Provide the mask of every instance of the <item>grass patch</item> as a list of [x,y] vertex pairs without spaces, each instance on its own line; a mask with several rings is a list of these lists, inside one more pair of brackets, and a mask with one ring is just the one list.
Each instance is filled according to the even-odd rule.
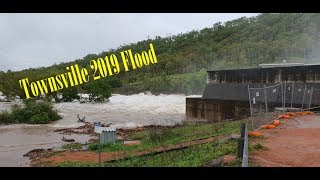
[[256,143],[256,144],[249,146],[249,151],[264,151],[269,149],[265,146],[259,143]]
[[[127,152],[149,150],[159,147],[177,144],[203,138],[217,136],[229,133],[240,133],[240,124],[243,122],[247,122],[247,120],[243,120],[241,121],[236,121],[224,123],[204,123],[200,124],[194,123],[188,123],[184,125],[180,126],[170,127],[156,127],[148,128],[145,130],[129,134],[130,139],[138,140],[142,141],[140,145],[125,146],[121,143],[117,142],[114,144],[102,145],[102,151],[112,152],[119,151],[123,151]],[[97,141],[88,145],[88,150],[92,151],[96,151],[99,149],[99,145]]]
[[[202,166],[207,162],[218,157],[228,154],[236,154],[237,148],[237,141],[231,140],[217,145],[214,143],[208,143],[200,145],[193,146],[189,148],[162,153],[154,155],[149,155],[136,157],[132,157],[128,159],[115,161],[116,162],[108,162],[103,164],[103,166],[108,167],[198,167]],[[62,167],[94,167],[98,166],[98,163],[86,163],[70,161],[66,161],[57,165],[57,166]],[[232,164],[232,166],[236,166],[236,164]]]
[[264,139],[268,139],[266,137],[262,135],[262,136],[257,137],[259,136],[251,136],[250,135],[249,140]]
[[[134,152],[148,150],[146,151],[151,151],[156,148],[190,141],[205,138],[229,134],[230,133],[240,133],[240,124],[249,122],[246,118],[245,120],[223,123],[187,123],[183,125],[171,127],[154,127],[146,128],[144,131],[132,132],[126,136],[133,140],[140,140],[142,144],[138,145],[126,146],[119,142],[102,146],[102,151],[113,152],[117,152],[121,151],[130,154]],[[227,154],[232,154],[236,155],[237,151],[237,143],[236,139],[221,143],[213,142],[194,146],[184,149],[177,150],[156,154],[151,154],[137,157],[133,156],[127,159],[119,160],[112,162],[104,163],[104,166],[111,167],[197,167],[205,165],[209,161]],[[97,163],[94,163],[67,162],[57,165],[59,166],[68,167],[93,166],[97,166]],[[98,151],[99,147],[98,142],[88,144],[88,149],[91,151]],[[240,162],[236,162],[225,166],[238,166]]]
[[97,167],[100,165],[97,163],[93,163],[89,162],[83,163],[85,162],[71,161],[65,161],[67,162],[60,163],[56,166],[59,167]]
[[237,121],[225,123],[204,123],[200,124],[194,123],[188,123],[184,125],[169,128],[167,127],[162,127],[152,128],[147,130],[134,133],[129,136],[134,139],[138,139],[145,143],[162,144],[160,145],[174,144],[193,140],[202,138],[206,138],[220,135],[228,133],[239,133],[240,129],[240,124],[248,120],[244,120],[242,121]]
[[167,138],[174,135],[174,134],[171,129],[172,128],[166,127],[163,127],[159,128],[155,128],[148,130],[147,135],[147,137],[148,141],[153,142],[162,142]]
[[[130,150],[135,149],[136,146],[132,145],[134,146],[124,146],[121,142],[117,142],[114,144],[109,144],[101,145],[101,147],[102,151],[109,152],[123,151],[127,151]],[[95,142],[96,143],[90,143],[88,146],[88,150],[93,151],[98,151],[99,149],[99,143]]]
[[64,149],[77,150],[82,149],[82,144],[77,142],[75,143],[65,144],[61,147]]
[[137,157],[133,157],[125,160],[121,160],[113,162],[105,163],[105,167],[198,167],[203,165],[208,161],[227,154],[235,154],[237,150],[237,145],[236,141],[231,141],[222,143],[218,146],[211,143],[208,143],[191,147],[186,149],[179,150],[162,153],[154,155],[150,155]]

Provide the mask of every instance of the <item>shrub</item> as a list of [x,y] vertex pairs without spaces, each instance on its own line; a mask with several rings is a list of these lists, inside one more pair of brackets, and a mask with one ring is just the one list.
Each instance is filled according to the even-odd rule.
[[22,123],[27,122],[28,117],[26,117],[27,112],[24,111],[22,107],[17,105],[13,105],[11,111],[10,115],[12,118],[13,119],[17,121],[18,122]]
[[12,118],[12,116],[7,111],[3,111],[5,112],[1,112],[0,115],[0,124],[7,124],[16,123],[19,122]]
[[21,123],[40,124],[49,123],[49,122],[61,119],[62,117],[59,115],[57,110],[54,110],[53,104],[50,102],[38,102],[33,99],[27,99],[29,100],[24,100],[24,105],[23,107],[18,105],[13,105],[10,113],[6,112],[0,113],[0,123],[6,123],[4,124],[15,123]]
[[38,102],[37,105],[39,109],[40,112],[46,112],[50,120],[51,121],[55,121],[60,119],[63,118],[59,115],[57,110],[54,110],[54,107],[52,103],[48,102]]
[[43,112],[39,113],[41,114],[37,114],[33,116],[32,116],[29,122],[31,124],[45,124],[49,122],[50,122],[50,120],[47,113]]
[[84,88],[89,95],[89,99],[90,101],[101,102],[108,101],[108,98],[111,97],[113,90],[111,86],[110,86],[106,80],[96,80],[98,81],[94,81],[87,83],[84,87]]
[[78,92],[77,88],[73,87],[71,88],[69,88],[62,90],[62,101],[65,102],[70,102],[74,100],[75,99],[79,100],[80,98],[78,94]]

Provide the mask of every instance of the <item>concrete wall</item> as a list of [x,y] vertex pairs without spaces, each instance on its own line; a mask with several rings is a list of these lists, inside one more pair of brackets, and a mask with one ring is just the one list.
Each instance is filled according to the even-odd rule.
[[[320,105],[320,65],[303,65],[305,66],[283,67],[262,68],[248,69],[228,70],[212,71],[208,71],[207,82],[202,98],[186,98],[186,116],[192,118],[205,119],[214,122],[220,122],[226,119],[238,119],[248,117],[250,113],[248,91],[248,85],[252,88],[260,88],[265,86],[263,85],[271,86],[279,83],[283,83],[283,89],[285,89],[286,106],[290,107],[292,102],[293,106],[300,107],[302,103],[309,104],[310,100],[312,105]],[[268,105],[271,109],[282,104],[281,93],[279,97],[268,99]],[[313,94],[312,99],[307,96],[303,99],[303,94],[311,92],[311,87],[313,90]],[[295,86],[290,87],[293,81]],[[267,92],[270,98],[272,94]]]
[[187,118],[194,119],[200,119],[212,122],[220,122],[227,119],[231,119],[233,120],[240,119],[246,117],[250,114],[249,106],[249,102],[234,101],[214,100],[198,98],[187,98],[186,101],[186,114]]

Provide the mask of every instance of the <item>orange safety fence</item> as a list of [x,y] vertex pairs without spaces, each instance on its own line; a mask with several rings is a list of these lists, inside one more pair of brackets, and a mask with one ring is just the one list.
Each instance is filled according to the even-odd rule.
[[290,115],[280,114],[282,115],[278,115],[278,119],[290,119],[292,117]]
[[258,137],[262,136],[262,133],[260,132],[248,132],[248,136],[253,137]]
[[271,124],[267,125],[263,125],[262,124],[261,129],[273,129],[277,126],[273,125],[269,125]]
[[274,120],[272,123],[273,125],[278,126],[280,125],[280,121],[278,120]]

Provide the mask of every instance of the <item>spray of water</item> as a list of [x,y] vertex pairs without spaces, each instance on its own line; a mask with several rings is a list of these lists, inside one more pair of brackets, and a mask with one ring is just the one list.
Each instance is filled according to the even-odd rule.
[[81,104],[77,102],[55,104],[55,106],[63,116],[63,119],[53,124],[52,127],[73,127],[78,125],[75,116],[79,114],[86,117],[86,121],[92,122],[111,123],[115,127],[120,128],[128,128],[149,125],[172,125],[180,123],[184,120],[185,114],[185,95],[165,95],[161,94],[157,96],[150,94],[139,93],[141,94],[132,95],[128,96],[115,94],[111,97],[109,102],[105,103],[85,103]]

